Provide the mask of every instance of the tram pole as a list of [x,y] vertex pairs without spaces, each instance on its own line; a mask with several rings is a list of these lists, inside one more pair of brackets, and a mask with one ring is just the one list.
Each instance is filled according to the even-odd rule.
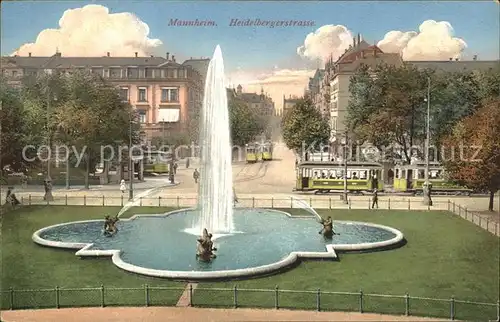
[[429,179],[429,159],[430,137],[430,95],[431,81],[429,75],[427,78],[427,97],[425,100],[427,103],[426,129],[425,153],[426,168],[425,169],[425,182],[423,186],[423,193],[424,197],[423,202],[424,205],[432,206],[431,191],[432,188]]
[[133,188],[134,172],[134,163],[133,159],[132,136],[133,131],[132,130],[132,126],[133,122],[132,117],[132,111],[129,116],[129,182],[129,199],[131,202],[134,198]]
[[343,139],[344,143],[344,188],[343,197],[342,199],[344,204],[348,204],[348,199],[347,180],[347,175],[348,167],[347,163],[348,157],[347,153],[348,149],[348,132],[346,129],[345,134],[345,135]]

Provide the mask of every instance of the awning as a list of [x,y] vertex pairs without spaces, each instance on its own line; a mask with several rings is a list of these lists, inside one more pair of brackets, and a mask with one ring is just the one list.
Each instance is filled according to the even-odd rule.
[[178,122],[180,117],[180,110],[175,108],[160,108],[159,111],[158,118],[158,122]]

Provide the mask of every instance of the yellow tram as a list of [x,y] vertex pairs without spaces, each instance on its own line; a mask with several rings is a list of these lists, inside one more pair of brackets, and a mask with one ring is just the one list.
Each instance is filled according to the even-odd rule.
[[269,161],[273,159],[273,144],[271,141],[267,141],[261,146],[262,154],[262,160],[265,161]]
[[258,162],[261,158],[262,155],[260,147],[256,144],[251,143],[247,144],[246,145],[246,162],[249,163],[253,163]]
[[[341,162],[318,162],[306,161],[297,165],[297,175],[295,191],[314,191],[318,193],[326,193],[332,190],[344,190],[345,163]],[[351,192],[371,191],[376,188],[379,190],[384,190],[383,177],[383,169],[382,165],[378,163],[360,162],[348,162],[347,167],[347,190]]]
[[148,173],[152,173],[165,174],[169,172],[169,164],[172,157],[172,153],[168,152],[160,151],[150,151],[145,155],[144,160],[144,172]]
[[[401,192],[420,192],[423,190],[423,186],[425,182],[425,176],[426,166],[425,162],[418,162],[418,163],[407,165],[399,165],[394,168],[394,190]],[[455,192],[468,195],[473,191],[466,187],[459,185],[448,180],[444,167],[439,162],[431,162],[429,165],[429,182],[431,183],[433,192]]]

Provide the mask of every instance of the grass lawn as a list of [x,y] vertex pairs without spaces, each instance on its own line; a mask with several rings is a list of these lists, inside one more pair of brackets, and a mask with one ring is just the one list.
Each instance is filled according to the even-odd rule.
[[[322,216],[330,215],[337,220],[353,220],[370,222],[391,226],[403,232],[408,243],[401,248],[387,251],[367,253],[345,253],[339,255],[341,261],[304,261],[297,267],[284,273],[267,277],[242,281],[222,283],[202,283],[195,292],[194,299],[195,305],[233,305],[233,292],[215,292],[205,288],[232,288],[235,284],[242,289],[274,289],[277,284],[282,290],[307,290],[314,291],[308,294],[279,292],[279,307],[290,308],[316,308],[317,290],[336,292],[361,292],[375,294],[409,295],[415,297],[452,299],[491,303],[497,303],[499,291],[499,254],[498,247],[499,239],[470,223],[446,212],[344,210],[318,211]],[[365,311],[401,314],[405,314],[405,299],[364,296],[363,305]],[[450,301],[440,302],[410,298],[409,312],[414,315],[450,317]],[[320,298],[322,310],[359,310],[360,295],[322,294]],[[497,309],[493,306],[476,306],[455,302],[456,319],[496,319]],[[275,292],[252,292],[238,291],[238,306],[275,307]]]
[[[229,288],[238,287],[238,306],[259,307],[275,307],[275,285],[281,290],[307,290],[311,293],[299,293],[279,292],[279,308],[315,309],[317,304],[317,290],[324,292],[363,292],[363,310],[384,313],[405,314],[405,298],[372,297],[367,294],[410,295],[409,308],[412,315],[450,316],[450,298],[479,302],[496,303],[498,299],[499,286],[499,265],[498,238],[464,220],[445,212],[343,210],[319,211],[321,216],[331,215],[338,220],[355,220],[384,224],[402,231],[409,243],[400,248],[381,252],[340,254],[340,261],[305,261],[296,267],[281,274],[255,279],[227,282],[201,283],[194,292],[193,303],[199,306],[233,306],[234,290],[218,291],[213,288]],[[108,258],[80,260],[74,255],[75,251],[41,247],[32,242],[31,236],[34,231],[51,224],[86,219],[102,218],[105,213],[118,212],[119,207],[32,206],[4,215],[2,231],[2,282],[3,290],[13,287],[17,289],[54,288],[99,287],[102,283],[107,287],[140,287],[144,285],[184,288],[185,284],[130,274],[114,266]],[[360,294],[344,295],[321,293],[321,310],[359,310]],[[83,305],[100,305],[101,297],[100,290],[84,291],[60,291],[60,306]],[[496,319],[496,306],[474,306],[455,301],[456,319]],[[122,292],[105,290],[105,305],[143,305],[145,301],[145,291]],[[16,292],[16,306],[27,306],[40,303],[51,306],[55,305],[55,292],[38,293],[36,300],[32,295]],[[179,290],[151,290],[149,294],[152,304],[173,305],[183,291]],[[169,209],[143,207],[130,209],[127,214],[164,212]],[[3,297],[2,306],[7,308],[11,300],[7,292]],[[444,302],[411,298],[414,297],[448,299]],[[271,289],[267,292],[246,291],[242,289]]]
[[[64,222],[91,219],[102,219],[105,214],[119,213],[120,207],[32,206],[22,208],[4,215],[2,222],[2,275],[1,284],[3,292],[2,301],[2,307],[7,309],[10,305],[10,295],[5,291],[12,287],[16,289],[54,289],[56,285],[62,289],[81,288],[97,288],[102,284],[107,288],[137,288],[147,284],[151,286],[179,288],[178,290],[150,290],[150,304],[175,305],[187,284],[160,279],[141,276],[125,272],[112,264],[110,258],[80,259],[75,256],[75,250],[68,250],[44,247],[36,244],[31,240],[32,234],[37,230],[46,226]],[[60,300],[61,306],[99,306],[101,302],[101,290],[94,289],[85,291],[73,291],[69,290],[60,292]],[[145,305],[145,292],[131,290],[127,292],[109,290],[105,291],[105,305]],[[20,308],[33,306],[42,307],[55,307],[55,291],[38,293],[36,297],[24,292],[15,292],[15,307]],[[148,207],[141,207],[139,211],[135,208],[130,209],[124,216],[136,213],[156,213],[168,211],[168,208]]]

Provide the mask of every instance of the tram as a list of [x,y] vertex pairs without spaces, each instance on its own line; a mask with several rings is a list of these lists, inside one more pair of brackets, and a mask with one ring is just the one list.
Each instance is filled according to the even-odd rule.
[[172,153],[168,152],[160,151],[149,151],[144,157],[144,172],[148,173],[152,173],[165,174],[169,172],[169,165],[172,157]]
[[271,141],[267,141],[261,146],[262,156],[262,160],[265,161],[269,161],[273,159],[273,145]]
[[[297,165],[297,174],[295,191],[313,191],[316,193],[327,193],[333,190],[344,190],[345,163],[341,162],[318,162],[306,161]],[[380,163],[360,162],[348,162],[347,167],[347,190],[351,192],[371,191],[376,188],[381,191],[384,189],[383,179],[383,167]]]
[[[399,165],[394,168],[394,190],[400,192],[412,192],[419,193],[423,191],[423,186],[425,182],[425,176],[426,166],[425,162],[418,162],[418,163],[407,165]],[[453,192],[466,195],[470,195],[472,189],[459,185],[448,180],[444,167],[439,162],[430,162],[429,167],[429,181],[432,185],[432,192]]]
[[257,144],[251,143],[247,144],[246,145],[246,162],[249,163],[253,163],[258,162],[261,158],[262,155],[260,147]]

